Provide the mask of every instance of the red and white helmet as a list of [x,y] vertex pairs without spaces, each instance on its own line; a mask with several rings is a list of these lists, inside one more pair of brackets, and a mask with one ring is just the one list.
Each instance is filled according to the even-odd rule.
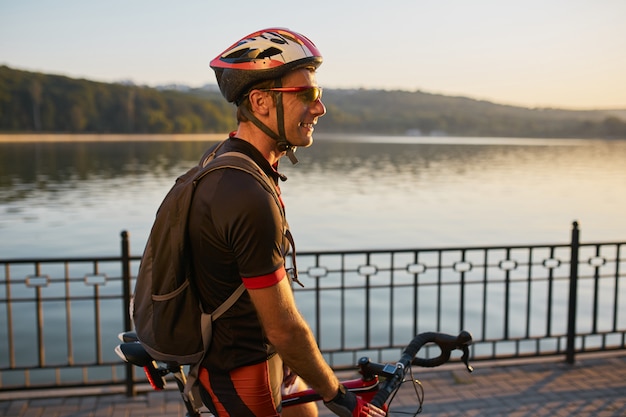
[[318,49],[307,37],[284,28],[270,28],[255,32],[243,38],[231,46],[210,62],[210,66],[215,72],[220,90],[227,101],[238,104],[248,91],[250,87],[262,81],[281,78],[290,71],[300,68],[307,67],[317,68],[322,62],[322,57]]

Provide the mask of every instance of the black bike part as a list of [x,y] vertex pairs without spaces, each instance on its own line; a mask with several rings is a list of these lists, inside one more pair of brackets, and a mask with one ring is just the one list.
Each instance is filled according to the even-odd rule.
[[432,342],[438,345],[441,350],[441,354],[437,357],[428,359],[416,357],[412,359],[411,364],[417,366],[429,368],[440,366],[448,361],[452,351],[457,349],[463,352],[462,360],[470,373],[474,370],[469,364],[469,346],[472,342],[472,337],[467,331],[463,331],[457,336],[441,334],[436,334],[436,338]]
[[123,342],[127,343],[128,342],[135,342],[139,341],[137,335],[135,331],[128,331],[118,334],[118,338]]
[[377,376],[381,376],[387,378],[392,377],[396,370],[395,366],[388,364],[382,364],[376,363],[371,361],[369,357],[361,357],[358,362],[359,372],[361,374],[364,381],[369,381],[373,379]]
[[450,357],[451,350],[462,349],[464,352],[472,342],[472,338],[469,332],[463,331],[457,336],[453,336],[440,333],[429,332],[418,334],[414,338],[404,350],[399,361],[395,367],[395,372],[383,383],[371,402],[374,405],[381,408],[390,396],[401,384],[407,371],[418,351],[427,343],[435,343],[439,346],[441,353],[439,357],[427,360],[427,363],[433,366],[438,366],[446,362]]
[[153,359],[145,349],[139,342],[129,342],[127,343],[123,343],[119,345],[119,348],[125,357],[128,362],[136,366],[142,367],[147,366],[154,361]]
[[154,390],[163,390],[166,384],[166,382],[162,370],[156,367],[156,362],[151,362],[151,363],[143,367],[143,369],[150,384]]

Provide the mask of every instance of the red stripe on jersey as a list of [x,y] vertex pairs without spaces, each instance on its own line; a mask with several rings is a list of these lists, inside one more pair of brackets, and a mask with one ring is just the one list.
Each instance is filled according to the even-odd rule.
[[283,265],[278,269],[272,273],[260,276],[246,278],[242,276],[242,281],[247,289],[261,289],[270,287],[280,282],[286,275],[286,271]]

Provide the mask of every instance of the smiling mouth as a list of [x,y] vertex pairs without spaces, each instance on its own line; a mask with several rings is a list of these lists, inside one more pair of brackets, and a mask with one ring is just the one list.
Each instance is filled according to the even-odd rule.
[[308,129],[313,130],[314,128],[315,123],[306,123],[300,122],[299,125],[301,127],[307,128]]

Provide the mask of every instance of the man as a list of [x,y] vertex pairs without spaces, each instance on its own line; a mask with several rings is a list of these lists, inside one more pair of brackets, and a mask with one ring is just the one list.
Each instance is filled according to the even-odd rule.
[[[199,374],[199,379],[206,392],[205,403],[217,416],[280,416],[280,390],[283,380],[289,385],[301,383],[290,372],[300,377],[321,395],[329,409],[343,417],[364,415],[385,416],[384,412],[366,404],[352,393],[347,393],[321,355],[311,331],[296,307],[284,259],[289,251],[291,236],[284,220],[284,207],[248,173],[235,169],[222,169],[210,174],[199,184],[190,211],[189,226],[194,268],[200,297],[206,310],[213,311],[243,282],[247,290],[235,304],[213,324],[212,344]],[[238,41],[211,62],[221,91],[225,98],[237,106],[238,128],[216,153],[239,152],[251,158],[271,180],[279,194],[278,179],[287,179],[277,172],[279,158],[286,155],[295,163],[294,151],[297,146],[311,146],[315,123],[326,111],[314,73],[323,57],[312,42],[300,34],[284,29],[275,28],[256,32]],[[317,414],[316,408],[299,409],[294,415],[307,416]]]

